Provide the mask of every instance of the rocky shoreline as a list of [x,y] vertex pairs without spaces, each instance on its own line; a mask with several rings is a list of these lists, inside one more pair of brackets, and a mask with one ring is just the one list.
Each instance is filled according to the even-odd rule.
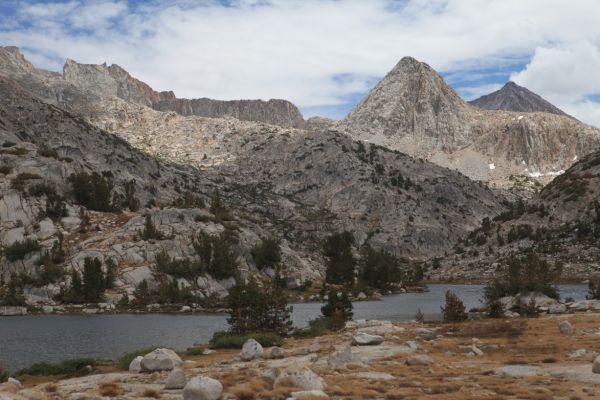
[[395,324],[388,321],[350,321],[343,331],[309,339],[287,339],[282,347],[264,348],[251,338],[241,350],[207,350],[196,356],[179,355],[168,349],[158,349],[132,360],[128,372],[119,371],[113,366],[91,367],[85,376],[57,378],[24,378],[22,382],[14,380],[0,385],[0,400],[47,399],[128,399],[155,398],[179,400],[216,399],[380,399],[420,398],[469,399],[552,398],[556,399],[593,398],[600,395],[600,359],[597,355],[597,345],[600,334],[600,313],[588,312],[572,314],[551,315],[535,318],[492,319],[454,324]]

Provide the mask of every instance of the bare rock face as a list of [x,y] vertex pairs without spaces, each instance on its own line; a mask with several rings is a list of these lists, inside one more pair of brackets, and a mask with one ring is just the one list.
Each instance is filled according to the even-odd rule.
[[62,75],[38,69],[28,62],[17,47],[0,47],[0,74],[16,80],[26,88],[45,101],[87,116],[103,108],[105,102],[115,98],[163,111],[173,111],[185,116],[192,115],[215,118],[232,117],[242,120],[262,122],[287,127],[300,127],[304,121],[299,109],[288,100],[241,100],[223,101],[204,98],[200,99],[177,99],[172,91],[157,92],[145,83],[131,76],[128,72],[118,65],[96,64],[81,64],[69,59],[65,62]]
[[567,114],[540,96],[524,87],[518,85],[510,80],[499,90],[471,101],[468,103],[480,108],[490,110],[502,110],[518,112],[542,112],[565,116],[569,116]]
[[508,85],[503,92],[511,92],[511,99],[519,94],[519,100],[509,100],[514,105],[520,101],[526,103],[527,113],[518,112],[482,110],[463,101],[431,67],[412,58],[404,57],[367,95],[337,127],[355,138],[379,144],[427,159],[437,164],[458,170],[474,179],[507,185],[510,175],[522,175],[546,183],[567,169],[578,159],[600,147],[600,129],[586,125],[557,111],[531,95],[524,96],[521,89]]
[[297,107],[287,100],[273,99],[267,101],[259,100],[240,100],[224,101],[205,98],[197,99],[174,99],[162,100],[154,103],[153,108],[160,111],[174,111],[182,115],[187,116],[191,115],[214,118],[232,117],[240,120],[261,122],[286,127],[299,127],[304,123],[302,115]]
[[[405,139],[420,144],[412,150],[417,153],[435,149],[451,150],[469,143],[469,130],[465,123],[469,118],[469,108],[464,102],[429,65],[422,63],[411,57],[404,57],[359,103],[342,122],[341,127],[353,132],[360,133],[361,138],[372,136],[371,141],[381,144],[387,138],[393,138],[400,143]],[[407,149],[396,146],[400,150],[407,151]]]

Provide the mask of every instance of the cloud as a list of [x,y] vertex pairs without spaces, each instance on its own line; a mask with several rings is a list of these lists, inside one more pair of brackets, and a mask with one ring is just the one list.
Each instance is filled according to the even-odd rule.
[[[553,59],[541,50],[575,51],[582,56],[589,57],[598,50],[600,3],[594,0],[581,0],[574,6],[561,0],[368,0],[252,0],[98,1],[71,0],[62,2],[16,1],[14,13],[0,16],[0,44],[22,46],[27,56],[44,68],[59,70],[66,57],[87,63],[117,63],[158,90],[174,90],[179,97],[246,98],[287,98],[307,110],[334,110],[336,117],[346,110],[406,54],[427,62],[446,76],[464,94],[479,93],[525,68],[520,80],[536,85],[530,88],[545,97],[559,90],[559,83],[535,80],[533,74],[543,70],[549,75]],[[582,106],[581,100],[590,90],[580,85],[573,88],[571,94],[553,97],[563,109],[578,102],[582,119],[590,121],[594,114],[592,106]],[[592,80],[590,69],[578,73]]]
[[600,126],[600,103],[594,101],[589,96],[600,93],[600,51],[598,46],[588,41],[579,41],[554,47],[538,47],[535,51],[530,63],[521,72],[511,74],[511,79],[517,83],[543,95],[550,101],[559,105],[567,112],[585,121]]

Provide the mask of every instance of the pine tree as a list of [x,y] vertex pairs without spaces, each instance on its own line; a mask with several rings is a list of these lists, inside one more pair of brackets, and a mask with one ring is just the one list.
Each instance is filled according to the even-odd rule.
[[351,233],[345,231],[341,233],[335,233],[327,238],[324,248],[324,255],[328,258],[326,274],[326,283],[343,285],[350,287],[354,285],[355,269],[356,262],[352,254],[352,247],[354,244],[354,239]]
[[353,316],[353,305],[349,298],[347,290],[339,290],[332,287],[329,292],[327,302],[321,309],[321,311],[324,317],[328,318],[330,329],[337,330],[341,329],[345,326],[345,322],[351,320]]
[[272,238],[262,238],[260,244],[255,245],[251,250],[251,254],[258,269],[269,268],[275,268],[277,264],[281,261],[281,252],[279,240]]
[[113,259],[112,258],[108,258],[105,262],[106,266],[105,283],[105,288],[108,289],[113,289],[116,278],[117,271],[117,267]]
[[105,278],[102,269],[102,262],[97,258],[86,257],[84,260],[83,287],[85,302],[98,302],[102,300],[103,294],[105,287]]
[[453,291],[447,290],[445,297],[446,299],[445,306],[441,307],[444,322],[461,322],[467,320],[468,318],[464,304],[457,295],[452,292]]
[[148,283],[146,279],[144,279],[137,285],[133,294],[135,298],[135,302],[139,305],[146,305],[150,303],[151,299],[151,295]]

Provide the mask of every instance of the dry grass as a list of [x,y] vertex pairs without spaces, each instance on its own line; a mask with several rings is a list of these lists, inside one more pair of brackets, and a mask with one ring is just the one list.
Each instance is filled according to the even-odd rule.
[[57,384],[53,383],[48,383],[44,388],[45,391],[49,393],[53,393],[57,392],[58,388]]
[[103,382],[101,383],[100,383],[98,391],[101,396],[115,397],[119,396],[122,392],[120,385],[116,382]]
[[149,388],[146,388],[142,393],[142,397],[149,398],[160,399],[161,397],[161,393],[157,390]]

